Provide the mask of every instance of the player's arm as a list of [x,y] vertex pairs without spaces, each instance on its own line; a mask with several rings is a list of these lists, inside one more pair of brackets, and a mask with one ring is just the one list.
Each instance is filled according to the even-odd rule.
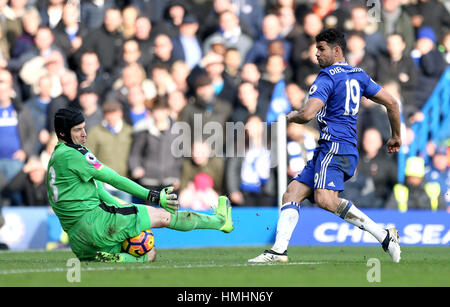
[[382,87],[374,96],[370,97],[370,101],[371,100],[386,107],[389,120],[391,128],[391,138],[387,141],[388,153],[394,153],[399,151],[402,143],[401,138],[401,125],[400,112],[399,105],[396,99],[385,90]]
[[300,110],[291,112],[287,116],[287,122],[292,123],[305,124],[314,119],[316,115],[320,110],[324,106],[333,90],[333,81],[329,75],[321,71],[311,87],[308,93],[308,100]]
[[307,123],[313,119],[315,118],[315,116],[320,109],[325,105],[323,101],[317,98],[314,97],[309,99],[306,103],[300,110],[291,112],[287,115],[287,119],[288,123],[294,123],[303,124]]
[[140,198],[149,200],[153,203],[157,203],[169,212],[173,213],[177,210],[179,205],[176,194],[172,193],[174,187],[170,187],[160,190],[162,191],[149,190],[145,188],[131,180],[125,177],[121,176],[111,169],[105,166],[100,170],[95,171],[91,169],[93,178],[106,183],[110,184],[116,188],[120,190],[128,193]]
[[[120,190],[126,192],[139,198],[149,200],[153,203],[157,203],[169,212],[173,212],[178,209],[178,203],[176,194],[172,193],[173,188],[167,188],[160,191],[155,191],[147,189],[127,178],[120,175],[110,168],[96,160],[94,156],[87,154],[86,157],[92,157],[89,159],[84,157],[75,152],[68,158],[72,161],[79,159],[80,163],[70,163],[69,166],[72,171],[78,174],[81,179],[86,182],[92,179],[107,183]],[[102,196],[108,198],[106,194],[101,192]]]

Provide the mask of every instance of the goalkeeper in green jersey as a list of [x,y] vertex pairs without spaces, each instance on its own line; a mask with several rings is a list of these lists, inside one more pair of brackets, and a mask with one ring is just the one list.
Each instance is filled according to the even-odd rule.
[[[114,171],[96,159],[93,153],[83,146],[86,142],[85,119],[79,111],[71,109],[61,109],[55,114],[54,127],[59,139],[48,165],[47,178],[46,183],[50,202],[61,223],[63,230],[68,234],[71,249],[80,260],[90,260],[118,262],[140,262],[153,261],[155,254],[153,250],[145,256],[137,257],[121,252],[121,243],[127,238],[135,236],[146,229],[166,227],[181,231],[187,231],[195,229],[216,229],[227,233],[233,231],[233,224],[231,216],[231,207],[227,198],[222,195],[219,199],[219,204],[213,215],[202,214],[189,211],[178,211],[179,205],[176,195],[171,187],[158,191],[149,190],[125,177],[119,175]],[[121,200],[114,197],[103,189],[103,182],[111,185],[136,197],[158,204],[163,208],[134,204],[125,204]]]

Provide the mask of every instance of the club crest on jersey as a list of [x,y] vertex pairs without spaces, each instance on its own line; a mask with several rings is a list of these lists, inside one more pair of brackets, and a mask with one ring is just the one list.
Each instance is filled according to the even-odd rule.
[[313,84],[310,89],[309,91],[309,95],[313,94],[317,89],[317,85],[315,84]]
[[97,169],[99,170],[104,167],[103,166],[97,159],[93,153],[89,152],[88,151],[85,155],[86,160]]

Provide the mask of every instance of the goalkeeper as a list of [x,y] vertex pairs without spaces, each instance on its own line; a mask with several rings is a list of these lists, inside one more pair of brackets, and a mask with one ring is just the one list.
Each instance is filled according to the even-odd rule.
[[[96,159],[93,153],[83,146],[86,142],[85,121],[83,116],[79,111],[71,109],[61,109],[55,114],[54,127],[59,140],[48,165],[46,184],[50,202],[61,223],[63,230],[68,233],[71,249],[80,260],[91,260],[111,262],[144,262],[153,260],[153,256],[146,255],[137,257],[121,252],[121,243],[127,238],[135,236],[146,229],[166,227],[181,231],[187,231],[195,229],[216,229],[227,233],[233,231],[233,223],[231,217],[231,207],[226,197],[220,197],[218,207],[213,215],[201,214],[188,211],[178,211],[179,204],[176,195],[171,187],[158,191],[149,190],[126,178],[121,176]],[[104,190],[102,182],[108,183],[118,189],[161,206],[161,208],[136,204],[126,204]]]

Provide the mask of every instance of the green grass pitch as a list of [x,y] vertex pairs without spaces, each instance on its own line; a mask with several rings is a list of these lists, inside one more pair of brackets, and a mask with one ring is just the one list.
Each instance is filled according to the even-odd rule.
[[[265,247],[234,247],[228,248],[177,249],[158,249],[156,262],[141,264],[103,263],[83,262],[80,266],[79,281],[68,281],[69,271],[73,266],[68,260],[75,256],[70,250],[48,251],[0,252],[0,286],[123,286],[194,287],[291,287],[314,286],[435,286],[446,287],[450,286],[450,249],[446,247],[402,247],[402,261],[398,264],[392,263],[388,254],[384,253],[380,247],[289,247],[290,262],[285,264],[249,264],[246,260],[259,254]],[[379,266],[369,259],[379,259]],[[368,275],[372,276],[372,283],[368,279]],[[378,273],[370,271],[379,268]]]

